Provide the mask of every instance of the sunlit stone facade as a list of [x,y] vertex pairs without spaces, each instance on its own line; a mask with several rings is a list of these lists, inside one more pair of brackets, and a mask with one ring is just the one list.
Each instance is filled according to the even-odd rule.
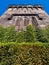
[[19,5],[15,6],[17,5],[10,5],[4,13],[0,18],[0,25],[3,25],[4,27],[13,26],[14,25],[16,30],[18,31],[25,30],[26,30],[26,26],[30,24],[34,25],[35,29],[38,28],[45,28],[48,24],[49,26],[49,15],[46,13],[41,5],[23,5],[25,6],[21,5],[17,6]]

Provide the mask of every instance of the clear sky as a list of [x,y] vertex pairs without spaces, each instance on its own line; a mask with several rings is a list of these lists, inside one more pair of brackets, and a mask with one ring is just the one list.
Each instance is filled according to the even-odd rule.
[[49,0],[0,0],[0,16],[4,13],[6,9],[9,4],[17,4],[15,5],[21,4],[25,4],[23,5],[30,4],[41,4],[44,8],[44,9],[49,15]]

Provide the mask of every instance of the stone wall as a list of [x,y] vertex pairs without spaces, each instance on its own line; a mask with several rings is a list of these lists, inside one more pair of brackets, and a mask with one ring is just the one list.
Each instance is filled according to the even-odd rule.
[[0,25],[4,25],[2,26],[6,27],[10,26],[15,25],[15,29],[19,31],[23,30],[21,29],[25,30],[27,25],[30,24],[34,25],[35,28],[45,28],[48,24],[49,26],[49,15],[46,13],[41,5],[33,5],[35,6],[31,5],[24,6],[22,5],[17,6],[15,5],[10,5],[5,12],[0,18]]

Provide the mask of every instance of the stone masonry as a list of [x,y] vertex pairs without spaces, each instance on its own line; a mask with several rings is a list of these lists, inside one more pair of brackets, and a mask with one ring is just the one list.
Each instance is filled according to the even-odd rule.
[[18,5],[20,6],[16,5],[18,6],[14,5],[9,5],[11,6],[8,6],[7,10],[5,12],[0,18],[0,25],[4,26],[5,27],[11,26],[15,26],[15,28],[17,31],[26,30],[26,26],[29,24],[35,25],[33,26],[36,28],[44,28],[48,26],[49,24],[49,15],[46,13],[41,5]]

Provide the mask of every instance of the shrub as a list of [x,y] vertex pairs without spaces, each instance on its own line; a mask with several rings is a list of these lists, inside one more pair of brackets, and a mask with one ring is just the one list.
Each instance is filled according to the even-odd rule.
[[33,25],[28,25],[26,29],[25,36],[26,42],[34,42],[36,40],[35,36],[34,29]]
[[47,36],[48,40],[49,43],[49,26],[47,26],[46,31]]
[[16,38],[17,36],[16,41],[19,42],[24,42],[24,31],[20,31],[22,32],[17,32]]
[[4,41],[5,31],[5,27],[4,29],[1,25],[0,27],[0,42],[3,42]]
[[[45,47],[47,46],[43,47],[45,46],[38,46],[26,45],[22,45],[18,46],[20,45],[16,46],[18,45],[13,43],[13,44],[6,43],[8,44],[4,45],[6,44],[0,46],[0,65],[40,65],[38,64],[43,65],[49,65],[49,47]],[[10,43],[11,43],[11,42],[10,41]],[[2,43],[1,42],[1,44],[2,44]]]
[[12,26],[5,28],[1,26],[0,27],[0,42],[33,42],[37,41],[44,42],[49,42],[49,26],[45,29],[36,29],[36,32],[34,29],[33,25],[29,25],[26,27],[26,31],[24,32],[25,31],[17,32],[16,33],[15,28],[16,27]]
[[6,30],[4,38],[5,43],[6,42],[15,42],[16,40],[16,34],[15,27],[13,26],[11,27],[7,27]]
[[36,37],[38,41],[43,42],[48,42],[47,33],[46,34],[46,29],[37,29],[36,32]]

